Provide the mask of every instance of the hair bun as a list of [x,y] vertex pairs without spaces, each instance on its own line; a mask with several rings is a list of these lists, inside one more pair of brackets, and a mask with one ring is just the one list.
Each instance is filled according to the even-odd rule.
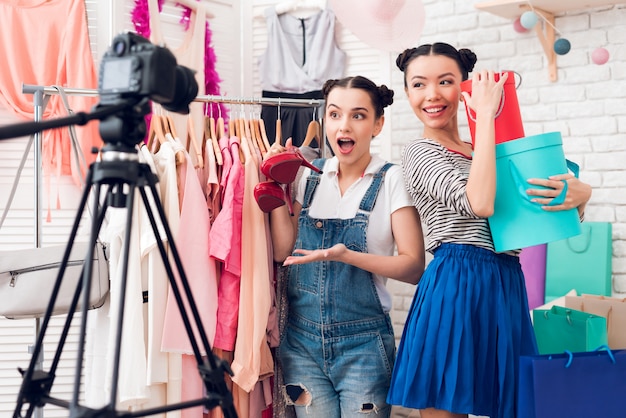
[[463,68],[467,73],[472,72],[473,68],[477,61],[477,57],[474,52],[469,49],[465,48],[458,49],[458,51]]
[[386,85],[382,85],[378,87],[379,94],[381,101],[382,106],[383,108],[388,106],[392,104],[393,102],[394,92],[391,88],[390,90]]
[[333,88],[339,81],[338,79],[329,79],[323,84],[322,88],[322,92],[324,96],[325,98]]
[[417,48],[410,48],[403,51],[403,52],[399,54],[396,60],[396,64],[399,69],[404,72],[406,68],[407,64],[407,63]]

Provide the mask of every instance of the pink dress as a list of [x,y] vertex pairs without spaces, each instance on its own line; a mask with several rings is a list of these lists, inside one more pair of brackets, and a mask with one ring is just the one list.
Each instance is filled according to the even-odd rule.
[[[183,185],[179,229],[175,242],[195,303],[198,309],[202,324],[210,343],[213,344],[216,324],[217,298],[217,279],[216,264],[209,254],[209,237],[210,223],[203,191],[188,154],[186,164],[179,166],[179,180]],[[162,343],[162,351],[182,354],[183,375],[182,386],[182,401],[202,398],[203,385],[199,375],[191,345],[180,314],[173,292],[170,288],[167,300]],[[181,417],[193,417],[201,413],[202,407],[182,409]],[[198,342],[201,354],[205,355],[198,332],[193,325],[193,318],[186,302],[185,307],[191,319],[195,338]],[[175,279],[180,283],[180,277]]]

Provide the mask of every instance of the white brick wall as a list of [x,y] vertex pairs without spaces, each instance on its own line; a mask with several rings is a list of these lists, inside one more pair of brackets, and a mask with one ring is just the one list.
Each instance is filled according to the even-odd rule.
[[[558,80],[552,83],[548,76],[547,61],[540,43],[533,31],[522,34],[515,32],[511,21],[474,8],[473,3],[465,0],[424,0],[426,20],[421,43],[443,41],[472,49],[478,56],[477,68],[511,69],[520,72],[523,78],[518,95],[526,136],[551,131],[560,131],[563,136],[566,157],[580,164],[580,178],[593,186],[593,194],[586,213],[586,220],[613,222],[613,276],[615,296],[626,297],[626,25],[626,6],[622,4],[598,9],[572,11],[556,17],[555,26],[560,33],[572,43],[572,49],[566,56],[557,56]],[[391,156],[397,161],[404,144],[419,135],[421,129],[404,98],[401,73],[395,69],[395,55],[390,57],[394,71],[392,82],[398,98],[393,106]],[[388,285],[394,295],[394,309],[392,316],[399,337],[415,287],[390,281]],[[610,51],[610,61],[602,67],[591,63],[591,52],[598,47],[604,47]],[[464,124],[465,116],[461,113],[458,120]]]

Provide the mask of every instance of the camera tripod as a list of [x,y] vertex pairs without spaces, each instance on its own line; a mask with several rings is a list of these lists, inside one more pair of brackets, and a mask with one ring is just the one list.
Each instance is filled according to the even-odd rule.
[[[233,374],[228,364],[213,354],[186,276],[156,188],[158,179],[147,164],[139,162],[137,149],[128,145],[106,143],[102,151],[102,159],[92,164],[88,169],[84,190],[47,309],[42,319],[41,330],[33,347],[31,362],[26,370],[20,369],[23,378],[13,418],[31,417],[35,409],[50,404],[69,409],[69,418],[98,418],[139,417],[199,406],[209,409],[220,406],[226,418],[237,418],[231,395],[226,385],[225,373]],[[132,215],[136,191],[139,191],[147,213],[168,278],[198,365],[198,371],[204,384],[206,394],[203,398],[132,412],[116,410],[124,304],[132,223]],[[120,301],[117,313],[117,327],[115,331],[115,346],[110,400],[107,405],[95,409],[79,404],[79,396],[86,338],[87,314],[92,277],[92,263],[94,248],[107,211],[109,207],[126,208],[125,236],[123,245]],[[93,208],[89,249],[83,265],[82,278],[75,291],[70,309],[64,324],[57,348],[48,371],[37,369],[37,362],[42,352],[44,338],[83,213],[93,190]],[[72,398],[68,401],[51,396],[50,392],[54,383],[56,370],[81,296],[81,322]],[[152,212],[154,206],[169,244],[169,248],[181,284],[175,280],[174,272],[157,226],[157,220]],[[104,201],[99,203],[103,185],[105,194]],[[200,341],[196,341],[193,326],[197,329]],[[186,300],[191,318],[184,304],[183,296]],[[151,205],[146,189],[151,193],[152,201]],[[202,356],[200,346],[207,355]]]

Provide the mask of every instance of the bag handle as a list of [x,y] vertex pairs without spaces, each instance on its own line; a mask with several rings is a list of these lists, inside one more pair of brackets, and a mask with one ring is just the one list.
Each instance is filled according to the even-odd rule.
[[[503,87],[502,93],[502,97],[500,102],[500,106],[495,115],[495,120],[500,115],[504,108],[505,102],[505,91]],[[503,73],[508,72],[513,73],[514,79],[516,76],[519,78],[519,82],[516,82],[515,89],[519,88],[522,82],[521,74],[516,71],[510,70],[505,70],[501,72]],[[468,117],[471,121],[476,122],[476,116],[472,112],[471,108],[468,105],[467,109],[467,113]]]
[[581,224],[583,228],[581,234],[567,239],[567,245],[572,252],[578,253],[582,253],[588,250],[590,246],[592,233],[591,232],[591,226],[584,223]]
[[[503,88],[502,93],[502,95],[499,107],[493,119],[497,119],[503,111],[505,103],[505,92]],[[476,122],[476,118],[475,114],[472,113],[472,110],[468,105],[467,112],[468,117],[471,121]]]
[[[509,159],[509,167],[511,176],[513,179],[518,191],[519,195],[524,199],[531,203],[541,206],[544,206],[535,202],[531,202],[532,197],[526,193],[527,184],[513,160]],[[554,206],[562,204],[564,202],[568,188],[567,180],[562,180],[564,186],[559,195],[552,199],[547,206]],[[567,167],[577,179],[579,175],[579,167],[577,163],[566,159]]]
[[[614,355],[610,348],[606,345],[604,344],[594,349],[596,350],[592,350],[592,352],[597,352],[603,349],[606,350],[609,357],[612,363],[615,364],[616,362]],[[563,351],[568,355],[568,359],[565,365],[565,368],[569,368],[571,366],[574,357],[572,352],[568,350]]]

